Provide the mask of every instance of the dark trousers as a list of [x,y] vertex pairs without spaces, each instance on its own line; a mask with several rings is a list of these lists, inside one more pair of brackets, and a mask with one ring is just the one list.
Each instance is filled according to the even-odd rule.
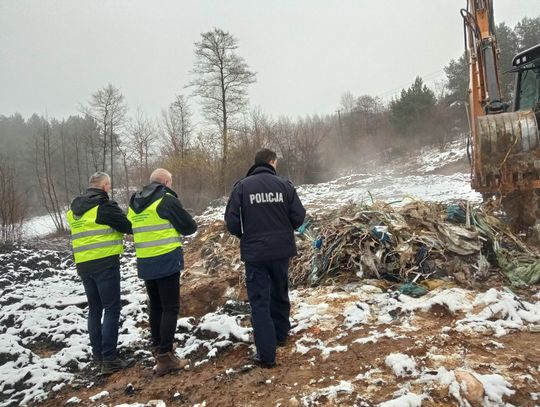
[[119,323],[119,319],[121,307],[120,296],[120,271],[119,266],[112,266],[111,268],[95,273],[88,273],[81,277],[84,287],[88,302],[89,309],[88,314],[88,328],[92,350],[95,359],[104,360],[114,360],[117,356],[117,347]]
[[172,351],[179,310],[179,282],[180,272],[174,274],[163,278],[152,280],[145,280],[145,283],[149,299],[149,307],[150,327],[152,339],[152,347],[158,347],[158,353],[164,353]]
[[255,343],[260,360],[271,363],[275,361],[277,342],[285,342],[290,328],[289,316],[290,312],[290,304],[288,292],[288,268],[289,258],[271,261],[259,262],[245,262],[247,291],[251,309]]

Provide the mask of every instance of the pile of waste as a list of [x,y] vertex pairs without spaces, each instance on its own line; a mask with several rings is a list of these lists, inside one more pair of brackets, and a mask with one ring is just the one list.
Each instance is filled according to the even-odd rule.
[[237,271],[243,266],[240,260],[239,243],[239,239],[227,232],[224,222],[220,220],[215,220],[200,225],[197,234],[192,237],[187,247],[186,255],[188,258],[194,254],[194,257],[209,275],[217,274],[221,274],[232,271]]
[[446,204],[415,201],[404,206],[398,207],[383,203],[375,203],[369,206],[352,204],[334,212],[309,220],[300,228],[299,251],[300,255],[293,263],[290,275],[292,285],[317,285],[338,279],[374,278],[399,283],[401,292],[411,295],[421,295],[431,286],[426,280],[451,278],[462,285],[471,286],[501,272],[515,285],[540,283],[540,256],[535,250],[527,245],[506,226],[487,206],[473,208],[466,202]]
[[[526,243],[501,220],[501,216],[488,206],[472,206],[465,201],[448,204],[419,201],[414,201],[403,206],[397,206],[376,202],[370,205],[350,204],[339,209],[309,216],[297,233],[298,256],[292,260],[290,271],[291,286],[295,287],[331,284],[340,281],[353,281],[361,279],[379,279],[398,286],[401,292],[409,295],[420,296],[442,281],[451,280],[463,286],[471,287],[492,277],[509,279],[513,285],[535,284],[540,282],[540,255],[536,248]],[[242,272],[244,267],[239,258],[239,240],[227,233],[222,221],[215,221],[201,228],[190,249],[200,250],[200,257],[208,274],[227,271]]]

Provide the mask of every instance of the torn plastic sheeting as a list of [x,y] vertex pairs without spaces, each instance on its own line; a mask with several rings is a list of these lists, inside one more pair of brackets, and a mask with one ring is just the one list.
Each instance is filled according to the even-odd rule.
[[503,248],[499,248],[496,253],[499,265],[513,284],[518,285],[528,284],[531,285],[540,283],[540,259],[531,259],[530,257],[518,256],[514,253],[511,253]]
[[435,223],[435,226],[440,235],[444,240],[444,247],[449,250],[457,254],[464,256],[473,254],[479,252],[483,246],[480,241],[478,232],[470,231],[464,228],[454,225],[442,223]]

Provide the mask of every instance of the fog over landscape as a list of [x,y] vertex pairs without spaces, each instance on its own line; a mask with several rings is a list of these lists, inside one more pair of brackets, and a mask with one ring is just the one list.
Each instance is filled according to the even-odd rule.
[[[139,107],[153,117],[178,93],[185,93],[193,63],[193,44],[202,32],[218,27],[238,37],[241,54],[259,77],[250,91],[251,104],[274,116],[284,115],[329,114],[337,110],[342,92],[350,91],[354,94],[369,94],[389,99],[406,87],[420,74],[430,86],[444,78],[443,68],[449,59],[459,57],[463,51],[463,37],[459,8],[465,7],[465,2],[442,0],[329,1],[317,0],[288,1],[282,0],[267,2],[243,0],[226,1],[165,1],[123,0],[108,2],[103,0],[77,2],[65,1],[0,0],[0,114],[8,115],[17,112],[26,117],[34,113],[62,119],[77,113],[79,104],[85,102],[94,90],[110,82],[122,90],[132,111]],[[540,7],[537,0],[498,0],[495,4],[495,18],[513,27],[522,17],[539,15]]]

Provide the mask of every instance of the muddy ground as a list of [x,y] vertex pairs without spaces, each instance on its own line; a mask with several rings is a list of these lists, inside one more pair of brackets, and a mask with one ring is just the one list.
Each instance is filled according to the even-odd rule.
[[[292,335],[286,346],[278,349],[278,365],[272,369],[255,368],[250,362],[252,351],[249,344],[237,343],[206,364],[160,378],[153,374],[151,359],[139,360],[135,366],[125,371],[101,379],[92,371],[85,372],[86,379],[94,381],[90,388],[82,382],[79,388],[67,387],[56,393],[51,393],[50,398],[39,406],[59,406],[75,396],[82,400],[78,405],[105,405],[112,406],[124,403],[147,403],[153,400],[162,400],[168,406],[186,406],[204,402],[208,406],[257,406],[344,405],[373,406],[388,400],[408,381],[410,391],[417,389],[420,394],[426,389],[425,384],[410,377],[396,377],[384,361],[388,354],[397,352],[413,356],[424,371],[436,374],[440,358],[445,357],[445,369],[466,367],[480,374],[501,374],[512,383],[515,393],[503,400],[515,406],[534,406],[535,402],[531,400],[531,393],[540,392],[539,372],[540,364],[540,332],[516,332],[497,338],[492,333],[480,334],[464,334],[453,330],[456,321],[463,317],[461,312],[452,313],[446,306],[434,306],[427,312],[417,312],[407,324],[419,329],[407,332],[404,338],[380,338],[377,342],[361,344],[353,341],[376,331],[381,333],[388,329],[400,331],[403,323],[399,314],[390,324],[366,325],[341,337],[331,330],[313,326],[309,328],[310,335],[332,345],[347,345],[348,350],[344,352],[332,352],[325,360],[315,348],[305,354],[297,353],[296,342],[306,331]],[[422,406],[455,406],[459,404],[444,386],[432,386],[428,398],[423,401]],[[354,383],[354,391],[339,393],[334,397],[319,393],[321,389],[335,385],[341,381]],[[110,394],[94,403],[88,398],[104,390]],[[532,290],[520,292],[523,299],[536,291]],[[343,315],[336,315],[337,325],[343,321]],[[339,307],[340,299],[330,305]]]

